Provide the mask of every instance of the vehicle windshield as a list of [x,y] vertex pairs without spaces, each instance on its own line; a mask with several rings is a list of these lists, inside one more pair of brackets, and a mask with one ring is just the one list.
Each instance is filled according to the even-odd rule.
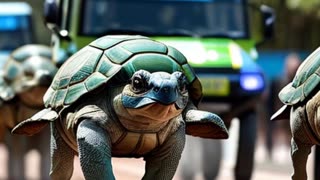
[[23,45],[32,43],[32,35],[31,26],[30,22],[31,20],[29,16],[18,16],[6,15],[4,16],[0,16],[0,50],[3,51],[11,51]]
[[155,36],[160,35],[195,36],[204,37],[202,36],[217,37],[240,38],[246,38],[248,34],[246,17],[247,17],[243,0],[154,0],[138,0],[134,1],[130,0],[85,0],[82,5],[83,9],[82,13],[80,34],[90,36],[98,36],[116,33],[138,33],[144,35],[150,35]]

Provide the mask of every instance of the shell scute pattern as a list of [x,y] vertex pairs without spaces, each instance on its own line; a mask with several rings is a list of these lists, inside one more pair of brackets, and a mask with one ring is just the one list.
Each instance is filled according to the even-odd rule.
[[148,39],[147,37],[139,36],[128,36],[122,35],[124,36],[111,36],[100,38],[90,43],[90,46],[96,47],[97,48],[102,49],[104,50],[116,45],[124,41],[132,40],[137,39]]
[[188,64],[183,64],[182,67],[183,70],[185,75],[187,78],[189,82],[193,82],[196,78],[195,73],[192,67]]
[[[174,63],[175,61],[169,57],[165,55],[161,54],[149,54],[145,53],[147,54],[139,54],[132,57],[129,62],[124,65],[124,69],[126,69],[126,72],[130,72],[129,76],[130,76],[136,71],[142,69],[146,69],[150,72],[162,71],[173,72],[179,70],[181,71],[181,67],[176,63]],[[157,66],[154,65],[154,62],[157,62]]]
[[90,91],[96,88],[101,84],[107,81],[111,77],[107,77],[102,74],[98,72],[94,72],[90,77],[89,76],[85,82],[85,85],[87,90]]
[[66,104],[70,104],[77,99],[84,93],[89,92],[84,82],[92,75],[95,70],[98,63],[104,51],[93,47],[87,46],[82,49],[76,54],[70,58],[68,62],[63,66],[59,70],[57,74],[54,79],[52,84],[46,93],[44,97],[44,101],[46,106],[55,107],[61,106]]
[[87,47],[88,49],[82,53],[81,53],[71,61],[69,61],[68,66],[64,69],[68,71],[66,72],[62,72],[67,75],[66,76],[71,78],[69,84],[69,86],[80,82],[85,80],[88,76],[90,76],[95,69],[96,65],[100,58],[102,54],[101,50],[95,48]]
[[286,86],[280,91],[279,96],[280,99],[284,104],[293,105],[299,102],[303,102],[305,100],[309,98],[309,97],[320,83],[320,48],[316,49],[311,55],[308,56],[300,66],[297,71],[296,75],[292,82],[293,83],[290,83]]
[[58,87],[62,89],[62,88],[66,88],[69,84],[70,80],[70,78],[61,78],[59,82]]
[[142,52],[154,52],[163,53],[163,54],[167,52],[167,46],[164,45],[164,44],[157,42],[144,39],[139,39],[135,41],[128,41],[123,43],[122,46],[125,49],[130,52],[134,54]]
[[116,46],[107,50],[106,49],[105,55],[114,63],[118,64],[122,64],[127,61],[134,55],[141,53],[145,53],[149,52],[166,54],[167,50],[167,48],[165,45],[158,42],[148,40],[144,39],[138,39],[134,41],[126,41],[122,43],[118,46]]
[[9,80],[13,80],[18,76],[21,71],[22,67],[21,69],[21,64],[13,60],[12,61],[8,61],[5,66],[6,72],[6,78]]
[[7,78],[12,79],[16,77],[22,69],[21,65],[22,66],[30,66],[30,68],[33,68],[36,64],[26,63],[28,64],[22,64],[29,58],[33,56],[37,56],[42,57],[49,59],[51,59],[51,49],[48,47],[43,45],[33,44],[29,44],[18,48],[11,53],[10,56],[9,60],[5,63],[5,67],[4,67]]
[[309,96],[312,92],[318,85],[320,81],[320,79],[319,74],[318,76],[315,72],[315,74],[312,74],[304,84],[303,86],[303,90],[304,96],[305,98]]
[[99,62],[97,66],[97,71],[106,76],[109,77],[113,75],[120,70],[122,66],[117,64],[113,64],[106,56],[102,56],[102,57]]
[[183,54],[182,53],[178,51],[174,48],[170,46],[168,46],[168,55],[172,58],[177,62],[182,65],[183,64],[187,64],[187,60]]
[[299,68],[295,77],[292,85],[293,87],[297,87],[301,85],[306,81],[307,81],[309,77],[313,74],[317,72],[320,66],[320,53],[312,53],[303,63]]
[[67,90],[69,89],[62,89],[58,91],[56,91],[56,93],[54,97],[55,97],[54,101],[56,104],[56,106],[62,106],[64,102],[65,97],[66,98],[65,96],[67,95]]
[[[191,84],[196,77],[194,73],[183,55],[175,49],[171,47],[142,36],[105,36],[94,41],[87,46],[83,48],[67,60],[59,70],[51,86],[48,90],[44,97],[45,106],[56,108],[63,106],[67,106],[71,104],[81,97],[83,94],[87,93],[108,82],[110,78],[115,78],[117,83],[126,83],[135,71],[142,69],[152,72],[159,71],[164,71],[168,72],[181,71],[185,72]],[[197,91],[201,91],[201,87],[192,89]]]
[[105,55],[107,56],[110,61],[116,64],[122,64],[130,58],[133,54],[130,52],[126,50],[123,47],[119,46],[115,46],[117,47],[114,47],[105,51]]
[[47,47],[42,45],[37,45],[35,46],[32,44],[28,45],[26,45],[20,48],[19,49],[19,53],[14,53],[12,54],[13,58],[15,61],[20,63],[24,61],[28,58],[35,55],[43,57],[46,57],[47,59],[51,59],[51,49]]
[[88,90],[86,88],[84,83],[77,83],[79,84],[74,84],[74,85],[69,87],[67,91],[67,93],[65,97],[64,104],[67,105],[68,105],[74,102],[82,95],[88,92]]

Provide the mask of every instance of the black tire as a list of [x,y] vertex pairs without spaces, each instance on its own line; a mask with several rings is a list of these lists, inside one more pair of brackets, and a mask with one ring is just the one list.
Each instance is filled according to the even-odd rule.
[[257,129],[257,116],[256,112],[252,110],[245,113],[240,116],[239,117],[240,126],[239,129],[239,136],[238,149],[236,165],[235,170],[235,180],[250,180],[252,175],[254,164],[254,157],[256,141]]
[[319,180],[320,178],[320,146],[316,145],[315,149],[315,153],[314,168],[314,178],[312,179],[316,180]]
[[201,156],[203,156],[203,154],[201,154],[201,148],[202,139],[197,137],[193,137],[188,135],[187,137],[186,135],[186,142],[178,168],[180,172],[180,174],[183,180],[194,180],[196,177],[197,173],[201,171]]
[[203,139],[195,137],[187,136],[186,146],[182,155],[179,166],[180,174],[183,180],[192,180],[196,179],[196,175],[199,173],[203,173],[204,179],[207,180],[212,180],[217,178],[220,168],[220,163],[222,156],[222,144],[221,140],[207,139]]
[[222,157],[222,144],[221,140],[207,139],[202,139],[202,163],[203,175],[205,180],[212,180],[217,178],[220,168],[221,161]]

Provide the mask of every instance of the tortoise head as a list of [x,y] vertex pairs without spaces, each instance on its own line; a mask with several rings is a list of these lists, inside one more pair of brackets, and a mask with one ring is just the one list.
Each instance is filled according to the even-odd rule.
[[14,85],[19,97],[27,102],[31,102],[34,104],[44,104],[42,99],[47,89],[50,85],[52,81],[57,70],[56,66],[52,62],[51,60],[43,57],[37,56],[32,56],[24,61],[22,64],[22,72],[20,77],[16,79]]
[[23,81],[26,88],[31,87],[38,86],[42,86],[49,87],[57,70],[56,66],[52,63],[52,61],[43,57],[37,56],[33,56],[35,57],[31,57],[24,62],[23,65],[23,75],[21,79],[19,80]]
[[51,48],[43,45],[33,44],[29,44],[31,45],[26,45],[19,48],[14,51],[11,55],[4,67],[5,71],[5,78],[10,84],[13,88],[17,94],[28,90],[31,88],[38,86],[44,86],[48,88],[52,81],[54,76],[57,71],[57,68],[53,61],[51,61]]
[[145,70],[140,70],[134,73],[129,84],[124,87],[121,97],[122,104],[124,108],[126,108],[131,115],[148,116],[155,119],[159,118],[170,119],[180,114],[186,106],[188,102],[189,97],[187,87],[187,80],[183,73],[177,71],[172,73],[162,72],[155,72],[151,73]]

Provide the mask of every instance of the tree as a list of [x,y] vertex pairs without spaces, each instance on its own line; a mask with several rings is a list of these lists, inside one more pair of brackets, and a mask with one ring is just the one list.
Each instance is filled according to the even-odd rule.
[[318,0],[257,0],[251,0],[252,3],[257,4],[265,4],[273,8],[274,8],[276,14],[275,33],[274,38],[270,41],[263,45],[262,48],[273,49],[296,50],[301,50],[312,51],[316,48],[320,46],[320,1]]
[[288,8],[301,11],[302,12],[305,14],[310,14],[316,16],[318,18],[320,18],[320,1],[318,0],[286,0]]

